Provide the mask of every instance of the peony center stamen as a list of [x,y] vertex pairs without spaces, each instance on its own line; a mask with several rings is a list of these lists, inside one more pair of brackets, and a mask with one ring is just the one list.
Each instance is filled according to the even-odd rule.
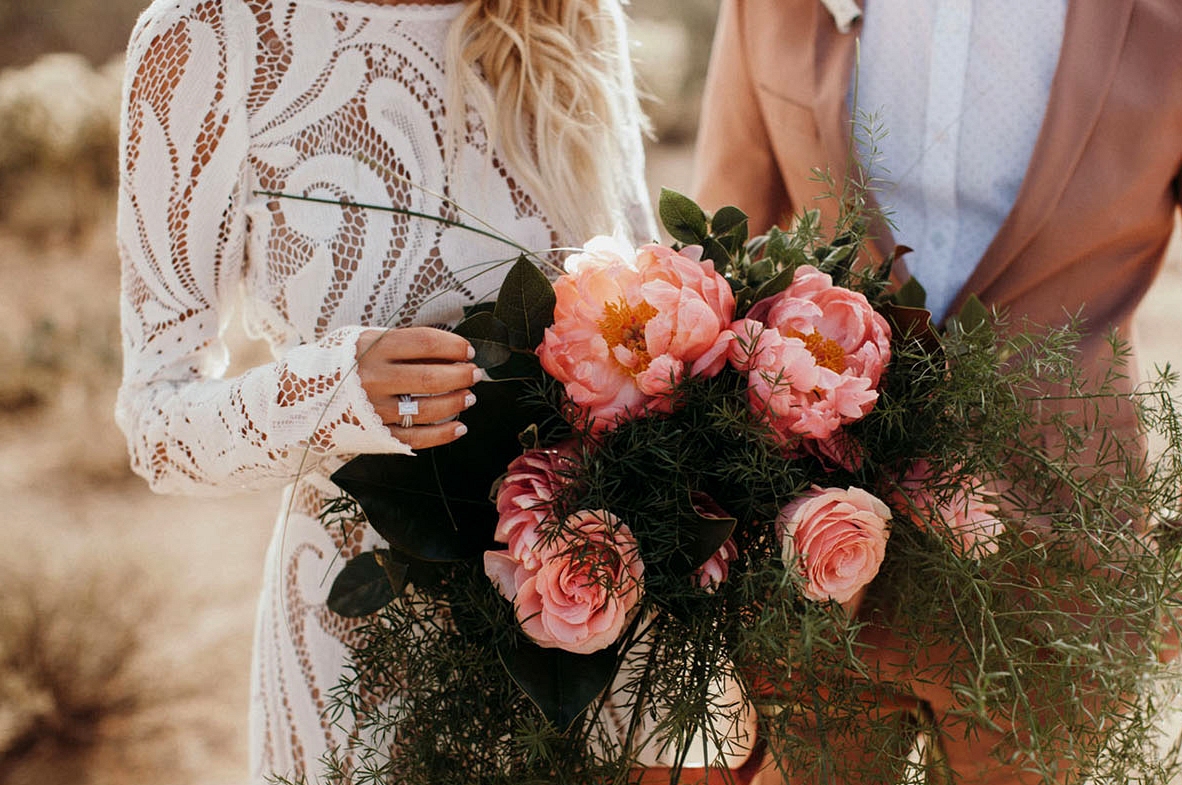
[[814,356],[817,365],[831,370],[839,374],[843,373],[847,367],[845,350],[839,343],[825,337],[820,333],[815,331],[807,335],[794,330],[789,330],[784,337],[793,337],[801,339],[805,344],[806,349]]
[[597,325],[609,348],[613,350],[618,346],[624,346],[635,359],[635,363],[625,368],[633,374],[641,373],[648,368],[652,358],[648,353],[645,335],[645,328],[649,320],[656,316],[658,312],[654,306],[643,300],[635,306],[631,306],[622,298],[613,303],[607,303],[604,307],[604,316],[598,321]]

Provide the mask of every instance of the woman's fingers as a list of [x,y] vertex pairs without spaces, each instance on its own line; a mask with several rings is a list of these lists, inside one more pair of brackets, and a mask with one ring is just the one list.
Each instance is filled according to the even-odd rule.
[[440,361],[465,362],[474,358],[474,350],[466,339],[451,332],[429,327],[409,327],[396,329],[382,330],[373,329],[364,331],[358,339],[357,352],[359,362],[371,355],[373,361],[397,362],[433,360]]
[[[476,402],[476,395],[465,389],[441,395],[414,397],[413,402],[417,405],[418,413],[410,416],[414,425],[437,423],[454,418]],[[399,412],[399,396],[385,398],[373,407],[386,425],[402,425],[404,418]]]
[[454,441],[467,432],[467,427],[460,422],[451,422],[405,428],[398,426],[389,426],[389,431],[393,436],[414,449],[423,449],[443,445]]
[[484,379],[483,371],[472,363],[431,364],[399,362],[386,364],[378,368],[373,368],[361,373],[361,383],[370,399],[376,406],[385,398],[406,394],[419,395],[436,395],[465,389]]

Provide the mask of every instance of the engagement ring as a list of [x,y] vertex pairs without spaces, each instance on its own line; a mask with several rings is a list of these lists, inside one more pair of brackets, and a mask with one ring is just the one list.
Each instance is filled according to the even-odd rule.
[[399,396],[398,403],[398,414],[402,417],[401,426],[404,428],[409,428],[413,426],[413,417],[419,414],[419,409],[418,402],[414,400],[410,394],[404,394]]

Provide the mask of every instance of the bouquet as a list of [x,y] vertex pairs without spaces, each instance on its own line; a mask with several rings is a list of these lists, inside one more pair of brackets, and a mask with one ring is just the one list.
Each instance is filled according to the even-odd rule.
[[[749,239],[745,214],[730,206],[709,215],[683,195],[664,191],[659,214],[675,243],[631,248],[612,238],[596,238],[570,257],[554,281],[525,256],[516,261],[493,303],[475,306],[455,330],[469,339],[486,373],[463,440],[415,456],[359,456],[332,477],[345,492],[322,512],[327,524],[368,521],[389,545],[349,561],[332,587],[328,604],[338,614],[367,618],[353,669],[332,698],[337,720],[358,733],[328,761],[332,782],[628,783],[652,766],[673,783],[684,768],[712,767],[723,781],[739,781],[744,761],[813,777],[897,779],[904,768],[934,773],[940,765],[915,739],[989,731],[1002,739],[994,752],[1052,783],[1063,760],[1094,782],[1166,781],[1173,763],[1153,745],[1180,580],[1177,544],[1158,522],[1175,517],[1182,470],[1182,428],[1169,393],[1170,373],[1128,396],[1114,392],[1124,350],[1115,339],[1113,371],[1105,380],[1083,379],[1073,360],[1077,324],[1051,330],[1009,323],[973,300],[940,331],[931,325],[918,284],[891,287],[891,263],[865,264],[856,215],[825,239],[813,213],[792,228]],[[953,713],[937,721],[919,709],[897,711],[883,695],[917,682],[939,685],[955,696]],[[1163,432],[1165,445],[1155,464],[1145,462],[1141,439],[1150,428]]]

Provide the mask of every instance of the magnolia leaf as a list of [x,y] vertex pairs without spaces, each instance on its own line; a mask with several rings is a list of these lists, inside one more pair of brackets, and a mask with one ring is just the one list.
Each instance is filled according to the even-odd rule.
[[729,267],[731,257],[731,253],[717,240],[713,238],[707,238],[700,243],[703,249],[702,254],[702,260],[712,262],[715,271],[721,274]]
[[902,307],[919,309],[924,308],[926,301],[926,291],[917,278],[911,277],[895,292],[892,299],[895,304]]
[[971,333],[978,327],[988,322],[990,317],[989,311],[975,294],[970,294],[961,309],[954,318],[962,331],[966,333]]
[[373,528],[398,550],[424,562],[453,561],[474,558],[490,547],[498,516],[488,491],[510,462],[521,453],[517,435],[532,423],[531,413],[519,404],[522,383],[514,381],[480,383],[473,388],[478,402],[461,416],[470,431],[456,442],[420,451],[418,455],[360,455],[332,474],[333,481],[357,500]]
[[731,241],[738,237],[738,248],[746,242],[748,215],[738,208],[733,206],[724,206],[715,212],[711,218],[710,225],[711,232],[720,240],[724,237]]
[[880,311],[887,320],[896,339],[909,339],[917,341],[928,354],[934,354],[941,350],[942,342],[931,322],[931,312],[921,307],[907,307],[888,302]]
[[782,293],[792,284],[796,270],[783,270],[772,278],[761,285],[756,289],[752,299],[753,304],[767,298]]
[[391,563],[390,573],[373,551],[363,553],[348,561],[335,579],[329,592],[326,603],[330,610],[341,616],[352,618],[367,616],[383,608],[401,592],[405,582],[406,564],[401,565],[402,581],[396,586],[391,577],[397,577],[397,565]]
[[685,244],[700,244],[708,237],[707,219],[703,210],[689,197],[667,188],[662,188],[659,197],[659,216],[665,228],[672,237]]
[[454,329],[455,333],[467,339],[475,351],[473,362],[482,368],[487,369],[502,365],[512,357],[509,345],[509,331],[507,325],[488,311],[478,311],[462,321]]
[[522,256],[515,263],[508,272],[501,286],[493,313],[508,328],[508,344],[513,349],[532,351],[542,342],[545,328],[552,324],[556,297],[551,283],[535,265]]
[[737,524],[737,519],[725,511],[715,500],[705,493],[694,491],[689,494],[693,513],[683,517],[682,522],[684,536],[682,540],[682,550],[685,560],[684,564],[669,564],[670,568],[676,573],[688,574],[702,565],[719,550],[732,535]]
[[617,667],[619,656],[618,650],[615,646],[590,654],[577,654],[554,648],[543,648],[531,642],[520,640],[514,648],[499,648],[498,652],[502,665],[513,680],[556,728],[563,733],[586,713],[588,708],[609,686]]

